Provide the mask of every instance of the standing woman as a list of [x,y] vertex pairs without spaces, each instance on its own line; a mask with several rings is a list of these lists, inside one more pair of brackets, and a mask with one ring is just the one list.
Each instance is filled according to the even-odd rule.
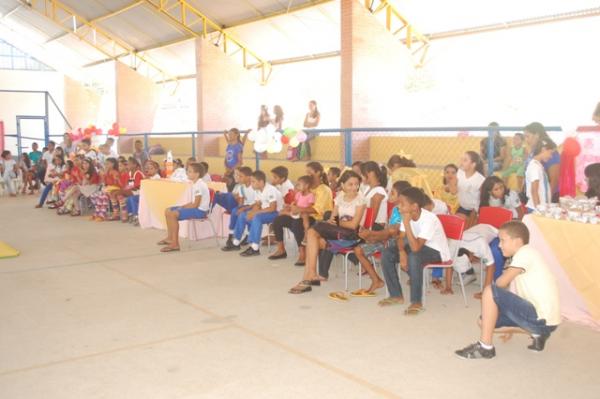
[[280,105],[275,105],[273,109],[274,114],[275,116],[271,121],[271,122],[275,128],[276,131],[283,131],[282,126],[284,118],[284,113]]
[[[327,219],[326,214],[331,212],[333,208],[333,199],[331,190],[329,187],[326,174],[322,165],[318,162],[313,161],[306,164],[306,174],[312,178],[310,189],[316,199],[312,206],[301,208],[292,204],[290,211],[291,214],[303,214],[308,216],[310,225],[318,221],[322,221]],[[305,266],[305,248],[302,244],[305,234],[302,218],[295,219],[287,215],[279,215],[273,222],[273,227],[277,243],[277,247],[274,253],[269,256],[270,260],[287,258],[287,255],[284,244],[284,236],[283,231],[284,227],[288,228],[293,234],[299,249],[299,257],[295,265],[300,266]]]
[[257,126],[257,130],[267,127],[271,122],[271,119],[266,105],[261,105],[260,112],[258,119]]
[[[535,149],[540,141],[555,143],[548,135],[543,125],[538,122],[532,122],[524,128],[525,140],[529,150],[529,158],[526,164],[526,167],[533,157],[533,149]],[[556,199],[555,203],[559,201],[554,197],[558,194],[559,186],[560,164],[560,155],[557,150],[553,150],[552,156],[547,162],[543,162],[544,168],[548,176],[550,187],[550,197]]]
[[[306,114],[303,126],[306,128],[315,128],[319,125],[320,121],[320,113],[317,106],[317,102],[315,100],[311,100],[308,105],[309,105],[309,112]],[[305,142],[301,144],[298,148],[298,158],[304,160],[310,160],[311,156],[311,149],[309,141],[315,137],[315,133],[310,133],[307,138]]]

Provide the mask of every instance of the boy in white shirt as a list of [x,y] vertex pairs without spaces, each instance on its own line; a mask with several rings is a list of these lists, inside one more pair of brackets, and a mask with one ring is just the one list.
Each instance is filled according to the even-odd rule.
[[250,246],[243,252],[239,255],[246,257],[260,255],[259,246],[263,224],[272,223],[283,206],[283,199],[280,192],[272,185],[266,182],[266,177],[263,171],[255,171],[252,175],[252,185],[256,194],[254,206],[249,210],[240,214],[237,219],[234,231],[234,238],[231,243],[222,248],[223,251],[229,251],[240,250],[240,244],[242,236],[247,226],[249,231],[249,240]]
[[167,237],[159,242],[158,245],[164,245],[160,252],[171,252],[180,250],[179,241],[179,221],[193,219],[205,219],[210,207],[210,192],[206,184],[202,179],[205,171],[202,165],[198,163],[191,163],[187,168],[188,178],[193,184],[193,201],[182,206],[169,207],[165,210],[165,214],[167,225]]
[[9,193],[10,197],[16,197],[16,189],[13,181],[17,176],[18,170],[17,166],[17,162],[12,158],[12,153],[8,150],[4,150],[1,155],[0,164],[0,177],[6,186]]
[[283,199],[290,191],[294,191],[295,188],[291,181],[288,178],[289,172],[287,168],[283,166],[278,166],[271,170],[271,184],[277,188],[280,192]]
[[[400,193],[398,206],[403,218],[400,230],[402,234],[400,239],[404,245],[399,245],[399,259],[400,267],[410,275],[410,306],[405,310],[405,315],[417,315],[424,309],[422,303],[423,265],[447,261],[451,258],[446,236],[441,223],[437,216],[425,209],[426,196],[420,188],[410,187]],[[395,264],[392,271],[387,261],[384,265],[384,276],[390,292],[390,296],[403,298],[401,287]]]
[[533,157],[527,166],[525,175],[526,185],[526,193],[528,200],[526,205],[530,211],[535,210],[538,205],[544,205],[550,202],[551,196],[551,191],[548,177],[544,168],[543,163],[551,159],[556,146],[552,141],[540,140],[532,152]]
[[[548,338],[561,322],[558,287],[555,278],[546,265],[540,253],[529,245],[529,231],[521,221],[512,221],[504,224],[499,230],[500,246],[504,255],[512,259],[502,275],[494,283],[483,290],[480,326],[481,330],[480,341],[455,352],[459,357],[466,359],[492,359],[495,355],[495,349],[492,343],[493,333],[508,331],[496,330],[505,327],[514,332],[516,328],[531,335],[533,342],[527,348],[534,351],[542,351]],[[514,283],[516,294],[509,290],[510,283]]]
[[237,204],[230,212],[229,235],[225,246],[233,245],[234,234],[237,221],[240,215],[251,210],[251,209],[256,202],[256,194],[252,184],[252,172],[251,168],[242,166],[233,173],[238,173],[238,179],[239,183],[234,187],[233,194],[225,193],[233,196]]

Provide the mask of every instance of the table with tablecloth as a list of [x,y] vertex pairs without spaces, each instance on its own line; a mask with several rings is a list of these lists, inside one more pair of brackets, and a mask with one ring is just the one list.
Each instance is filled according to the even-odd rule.
[[600,225],[595,225],[555,219],[534,215],[527,215],[523,220],[530,231],[530,245],[541,252],[547,264],[558,280],[561,305],[561,314],[564,319],[586,325],[600,332]]
[[[174,206],[180,206],[189,203],[193,201],[192,182],[178,182],[167,180],[152,180],[148,179],[142,181],[140,191],[140,199],[138,215],[140,226],[146,228],[166,229],[166,222],[164,214],[166,208]],[[188,238],[192,240],[199,240],[212,236],[212,232],[209,226],[203,223],[200,228],[190,228],[188,220],[180,222],[180,237]],[[209,217],[212,221],[217,232],[218,236],[222,237],[227,234],[224,230],[225,223],[229,223],[224,219],[229,215],[223,215],[224,211],[222,207],[215,206]],[[220,182],[212,182],[207,184],[212,189],[216,191],[227,191],[225,184]]]

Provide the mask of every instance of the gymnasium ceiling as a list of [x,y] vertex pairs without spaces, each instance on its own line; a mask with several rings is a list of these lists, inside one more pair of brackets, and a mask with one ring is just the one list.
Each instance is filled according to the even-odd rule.
[[[195,72],[194,33],[200,33],[203,25],[196,20],[188,30],[172,20],[180,9],[171,7],[171,18],[153,6],[161,2],[167,7],[177,5],[177,0],[0,0],[0,37],[57,70],[73,74],[88,66],[102,63],[120,54],[120,60],[129,65],[141,65],[140,57],[171,77],[192,76]],[[188,4],[197,10],[243,44],[262,59],[267,61],[314,56],[338,51],[340,40],[339,0],[184,0]],[[506,0],[502,2],[482,2],[478,0],[390,0],[423,34],[589,8],[600,6],[599,0],[532,0],[525,2],[521,0]],[[50,14],[54,2],[64,5],[81,19],[63,13],[57,17],[62,25],[44,15]],[[207,29],[209,40],[219,41],[218,33],[210,25]],[[85,26],[83,20],[94,23],[95,30]],[[94,46],[100,42],[104,47],[101,52]],[[99,32],[104,32],[112,40],[106,40]],[[133,50],[139,57],[134,59],[130,54]]]

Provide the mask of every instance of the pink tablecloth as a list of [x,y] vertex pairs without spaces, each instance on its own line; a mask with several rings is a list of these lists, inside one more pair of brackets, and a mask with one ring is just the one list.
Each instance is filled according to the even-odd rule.
[[[193,198],[192,191],[192,184],[185,182],[176,182],[165,180],[143,180],[140,191],[139,218],[141,228],[153,228],[165,230],[166,226],[164,211],[168,206],[179,206],[192,202]],[[213,236],[210,226],[205,222],[181,221],[179,233],[180,237],[188,238],[191,240],[199,240]],[[223,228],[225,217],[223,208],[216,206],[213,210],[209,217],[213,223],[219,237],[223,237],[226,233]],[[195,226],[191,225],[193,222]]]
[[[576,286],[569,275],[571,273],[573,278],[577,278],[580,286],[584,286],[581,281],[580,277],[575,275],[573,270],[569,271],[568,268],[561,266],[560,259],[568,259],[564,253],[564,247],[559,255],[545,236],[544,230],[536,222],[541,216],[526,215],[523,220],[529,229],[530,233],[530,245],[542,253],[546,263],[555,276],[557,280],[559,288],[561,310],[561,314],[564,319],[581,324],[585,325],[600,332],[600,319],[594,319],[593,312],[594,306],[582,293]],[[562,221],[552,221],[558,225],[553,228],[565,230],[581,227],[573,224],[578,222]],[[598,267],[597,264],[581,265],[590,269]],[[563,241],[560,245],[568,245],[568,243]]]

